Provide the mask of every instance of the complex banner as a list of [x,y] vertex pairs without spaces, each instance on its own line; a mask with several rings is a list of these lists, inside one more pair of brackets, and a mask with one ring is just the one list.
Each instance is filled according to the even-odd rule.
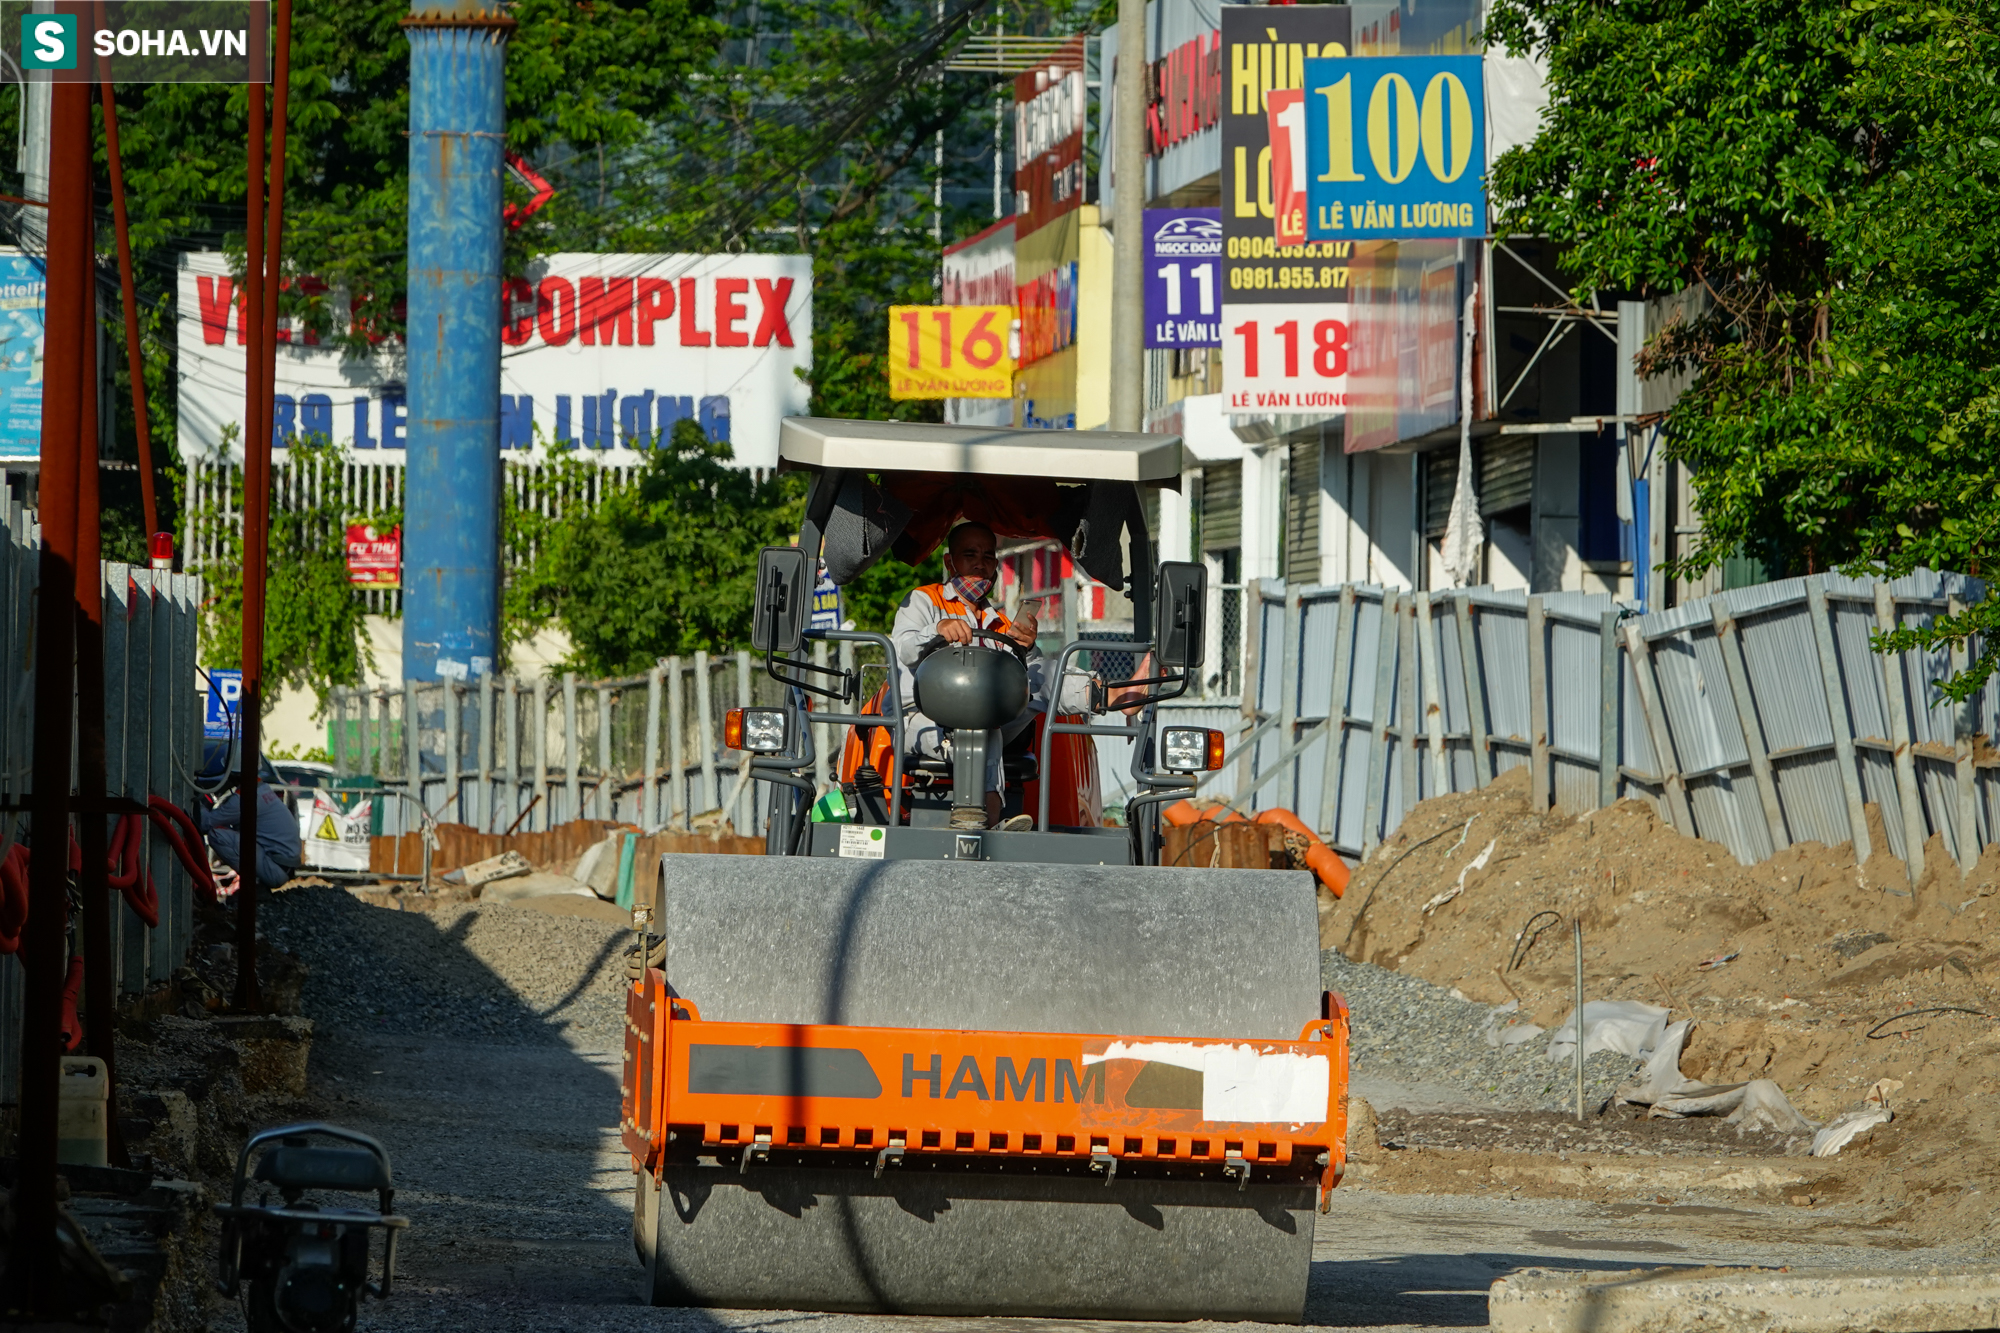
[[1221,11],[1225,85],[1221,117],[1223,257],[1222,326],[1224,410],[1232,414],[1338,414],[1345,410],[1348,349],[1348,244],[1279,245],[1279,205],[1271,128],[1271,94],[1303,88],[1306,61],[1347,54],[1351,12],[1343,5],[1314,6],[1224,6]]
[[[499,448],[528,452],[542,440],[568,442],[628,464],[682,419],[695,419],[712,439],[730,442],[742,467],[776,467],[778,421],[807,410],[808,388],[798,374],[811,364],[811,262],[807,256],[579,254],[548,255],[494,294],[503,304]],[[402,346],[385,340],[371,357],[351,358],[307,335],[280,328],[273,447],[303,435],[323,437],[363,455],[406,448],[408,419]],[[183,254],[178,293],[180,448],[187,460],[228,454],[240,462],[245,363],[242,301],[224,255]]]
[[1221,344],[1220,287],[1223,234],[1220,208],[1146,210],[1144,214],[1146,348],[1214,347]]
[[1309,59],[1306,63],[1306,236],[1315,241],[1476,237],[1486,234],[1484,87],[1480,55]]
[[0,457],[39,457],[43,378],[45,283],[43,260],[11,250],[0,250]]

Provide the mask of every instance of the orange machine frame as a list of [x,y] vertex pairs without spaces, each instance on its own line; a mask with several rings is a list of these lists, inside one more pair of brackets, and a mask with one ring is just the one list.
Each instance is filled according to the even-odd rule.
[[[1050,823],[1056,827],[1099,827],[1103,814],[1096,750],[1090,737],[1059,732],[1050,748],[1050,764],[1056,784],[1051,792]],[[900,778],[906,787],[912,785],[912,776],[899,771],[889,730],[885,727],[873,728],[865,753],[888,787]],[[840,754],[839,781],[851,784],[865,754],[858,728],[850,726]],[[1038,809],[1042,776],[1022,783],[1022,809],[1031,813]],[[1032,724],[1031,752],[1039,753],[1046,714],[1037,714]],[[863,714],[879,714],[886,686],[879,688],[862,707]],[[1057,718],[1058,722],[1081,723],[1090,720],[1082,714],[1062,713]]]
[[[1344,1172],[1349,1045],[1348,1009],[1339,996],[1327,992],[1322,1018],[1306,1024],[1297,1041],[1153,1038],[708,1021],[688,999],[669,996],[664,972],[651,968],[629,990],[620,1131],[637,1169],[661,1175],[671,1140],[683,1154],[735,1152],[745,1169],[774,1150],[811,1155],[875,1153],[877,1175],[888,1158],[931,1155],[1028,1163],[1068,1158],[1114,1177],[1120,1161],[1219,1166],[1245,1184],[1262,1167],[1318,1165],[1321,1212]],[[1183,1054],[1191,1048],[1236,1048],[1235,1058],[1293,1055],[1328,1059],[1328,1100],[1316,1118],[1290,1122],[1211,1120],[1167,1079],[1154,1078],[1150,1094],[1133,1097],[1140,1075],[1160,1067],[1143,1056],[1163,1045]],[[817,1095],[774,1090],[767,1052],[785,1052],[788,1071],[812,1065],[876,1090]],[[692,1089],[694,1062],[719,1049],[731,1052],[735,1081],[768,1085],[727,1091]],[[702,1077],[713,1085],[716,1063],[711,1057]]]

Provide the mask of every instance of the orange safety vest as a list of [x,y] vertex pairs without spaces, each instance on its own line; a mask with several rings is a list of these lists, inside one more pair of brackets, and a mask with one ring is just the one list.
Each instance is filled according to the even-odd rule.
[[948,582],[921,586],[914,591],[926,595],[943,614],[970,621],[979,627],[1004,634],[1012,630],[1012,623],[1006,615],[993,607],[975,608],[963,600]]

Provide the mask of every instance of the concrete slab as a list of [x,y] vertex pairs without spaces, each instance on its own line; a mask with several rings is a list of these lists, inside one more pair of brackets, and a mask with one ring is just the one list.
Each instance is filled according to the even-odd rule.
[[1880,1269],[1779,1270],[1702,1268],[1583,1272],[1531,1268],[1494,1281],[1488,1294],[1491,1333],[1679,1333],[1693,1327],[1708,1333],[1926,1333],[2000,1328],[2000,1268],[1983,1266],[1909,1272]]

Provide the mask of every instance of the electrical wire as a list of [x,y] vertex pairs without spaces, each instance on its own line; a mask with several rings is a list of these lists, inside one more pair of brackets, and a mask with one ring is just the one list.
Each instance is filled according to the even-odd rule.
[[1934,1006],[1903,1011],[1880,1021],[1865,1034],[1869,1040],[1881,1040],[1896,1036],[1910,1035],[1922,1030],[1929,1025],[1923,1025],[1895,1032],[1883,1033],[1881,1029],[1890,1024],[1914,1017],[1930,1014],[1959,1013],[2000,1021],[2000,1016],[1969,1008],[1950,1006]]
[[[1514,948],[1505,971],[1512,972],[1522,962],[1542,933],[1560,923],[1562,917],[1554,911],[1545,909],[1532,916],[1516,936]],[[1549,923],[1537,929],[1535,924],[1544,917],[1549,918]]]

